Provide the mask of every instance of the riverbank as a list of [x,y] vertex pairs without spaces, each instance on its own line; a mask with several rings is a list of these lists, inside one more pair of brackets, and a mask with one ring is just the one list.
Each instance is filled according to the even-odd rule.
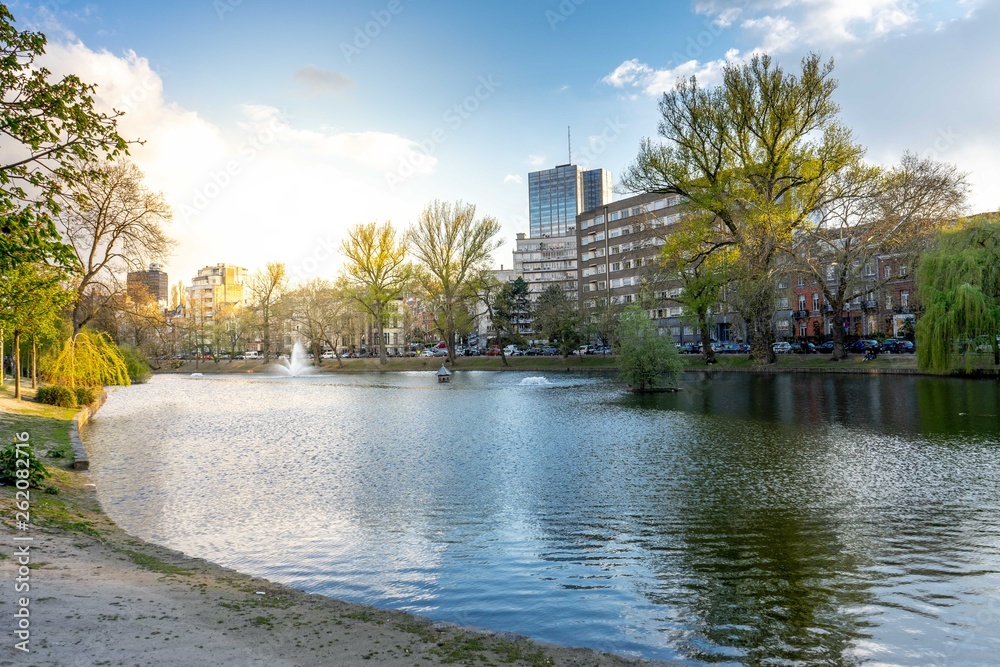
[[[833,362],[829,355],[780,355],[774,365],[764,367],[756,366],[746,355],[718,355],[716,365],[706,365],[700,355],[680,355],[687,372],[743,372],[878,373],[903,374],[918,373],[915,355],[881,355],[874,361],[865,361],[863,355],[851,355],[845,360]],[[548,372],[617,372],[616,356],[587,355],[582,357],[510,357],[506,368],[499,357],[461,357],[453,364],[446,364],[450,370]],[[313,368],[323,373],[388,372],[406,371],[437,371],[443,363],[443,358],[391,358],[385,366],[380,365],[378,358],[343,359],[341,367],[336,360],[325,360]],[[188,362],[172,367],[164,367],[154,372],[187,374],[196,373],[211,374],[272,373],[278,371],[274,362],[266,364],[258,359],[214,362]]]
[[[53,492],[30,490],[31,523],[26,530],[17,530],[14,488],[0,486],[0,509],[6,548],[0,558],[8,561],[15,546],[29,545],[29,591],[14,594],[15,569],[4,567],[10,578],[2,599],[8,620],[0,624],[8,642],[3,652],[5,664],[61,665],[83,664],[179,666],[231,664],[253,666],[478,664],[607,666],[649,664],[589,650],[550,645],[507,634],[483,632],[441,624],[401,612],[383,610],[306,593],[246,575],[136,539],[122,531],[101,510],[90,473],[73,470],[69,433],[74,411],[13,399],[6,387],[0,393],[0,430],[6,444],[14,433],[26,432],[53,475],[46,483]],[[20,595],[29,595],[30,655],[14,649],[14,608]],[[15,537],[31,537],[31,541],[14,541]]]

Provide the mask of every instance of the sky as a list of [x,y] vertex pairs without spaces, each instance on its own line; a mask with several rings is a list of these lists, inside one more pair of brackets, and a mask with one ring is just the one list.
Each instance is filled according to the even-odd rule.
[[44,31],[49,41],[44,63],[55,75],[72,73],[97,86],[97,104],[126,112],[118,124],[123,137],[145,141],[130,151],[152,190],[161,191],[175,212],[167,231],[178,243],[165,265],[172,283],[189,282],[199,267],[225,262],[256,270],[269,261],[285,262],[293,280],[336,277],[340,264],[338,248],[349,226],[389,220],[402,231],[434,200],[463,201],[500,220],[504,244],[494,255],[494,266],[511,268],[515,234],[528,231],[526,173],[570,162],[610,170],[616,179],[635,158],[642,138],[657,136],[658,102],[680,77],[696,76],[704,85],[718,84],[723,66],[765,51],[792,72],[810,51],[834,59],[841,118],[877,165],[893,165],[906,150],[954,164],[970,175],[970,212],[1000,209],[1000,0],[696,0],[692,2],[571,0],[480,2],[401,0],[331,2],[236,0],[175,0],[170,3],[49,0],[7,2],[19,28]]

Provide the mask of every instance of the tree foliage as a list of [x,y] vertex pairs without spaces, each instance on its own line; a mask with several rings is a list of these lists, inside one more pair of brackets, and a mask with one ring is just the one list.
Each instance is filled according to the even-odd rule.
[[346,259],[344,273],[348,282],[352,286],[351,294],[371,315],[375,324],[379,350],[380,364],[385,365],[387,361],[384,333],[389,304],[400,297],[408,287],[412,272],[406,260],[406,245],[404,240],[397,238],[397,232],[390,222],[379,224],[372,222],[357,225],[348,230],[348,237],[342,242],[342,251]]
[[623,176],[623,186],[635,192],[654,192],[680,195],[690,210],[711,218],[714,235],[708,241],[707,254],[723,248],[731,249],[737,288],[733,291],[734,303],[748,325],[753,357],[760,363],[772,363],[774,288],[782,254],[790,247],[793,231],[800,227],[812,212],[824,207],[832,175],[860,158],[864,151],[852,141],[850,132],[837,121],[838,108],[832,99],[837,83],[832,77],[833,62],[823,63],[815,53],[803,59],[799,75],[787,73],[764,53],[741,64],[730,64],[724,69],[722,85],[711,89],[702,88],[694,77],[680,83],[660,101],[661,119],[658,130],[665,143],[643,140],[638,157]]
[[994,366],[1000,365],[1000,223],[1000,213],[966,221],[962,227],[941,234],[935,248],[921,258],[917,282],[925,310],[916,327],[918,366],[923,370],[936,372],[969,371],[988,354]]
[[267,262],[265,269],[256,271],[250,278],[248,286],[250,293],[251,304],[260,317],[261,335],[263,342],[263,357],[266,362],[270,357],[275,336],[275,311],[287,284],[287,276],[285,264],[278,262]]
[[476,298],[475,279],[488,264],[492,253],[503,243],[497,237],[501,224],[494,218],[488,216],[476,219],[476,206],[458,201],[454,205],[436,200],[426,207],[409,233],[409,237],[413,255],[420,264],[418,282],[423,288],[424,296],[434,308],[435,324],[446,340],[449,360],[454,362],[455,337],[463,318],[470,314],[472,301]]
[[12,15],[6,5],[0,4],[0,156],[0,246],[0,268],[10,268],[20,263],[52,260],[66,267],[73,266],[73,255],[62,242],[52,217],[61,211],[63,187],[88,177],[97,159],[114,157],[127,151],[127,142],[117,133],[116,122],[121,112],[103,113],[95,110],[93,96],[95,87],[71,75],[55,81],[49,71],[34,62],[45,53],[46,38],[42,33],[16,30]]
[[536,332],[558,348],[564,357],[577,350],[582,341],[581,328],[581,321],[576,304],[559,285],[551,284],[539,296],[533,307],[533,325]]
[[99,387],[104,386],[127,386],[131,384],[128,367],[121,351],[106,333],[85,329],[77,335],[67,340],[59,354],[43,368],[43,374],[49,382],[60,384],[68,387],[85,386]]
[[620,376],[634,391],[644,391],[657,387],[666,375],[667,384],[674,385],[678,375],[682,369],[682,363],[675,347],[669,337],[659,335],[655,325],[641,307],[633,304],[625,308],[621,316],[617,333]]

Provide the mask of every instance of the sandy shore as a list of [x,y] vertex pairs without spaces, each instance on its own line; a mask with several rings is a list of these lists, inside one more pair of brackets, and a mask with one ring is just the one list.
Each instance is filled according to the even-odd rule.
[[[400,612],[387,611],[313,595],[242,574],[125,535],[100,509],[90,474],[46,461],[55,472],[51,482],[59,494],[31,490],[31,524],[26,531],[16,529],[14,488],[0,487],[0,512],[4,544],[0,564],[3,573],[0,632],[4,639],[0,665],[81,666],[106,665],[168,667],[223,665],[229,667],[258,666],[475,664],[480,665],[625,665],[650,664],[598,652],[539,643],[520,637],[448,626]],[[0,399],[0,430],[5,444],[15,429],[29,428],[41,453],[59,444],[62,436],[50,408],[27,403],[19,405],[5,396]],[[30,654],[15,649],[19,597],[28,596]],[[14,592],[19,568],[14,550],[29,544],[28,592]],[[14,537],[32,537],[30,543]]]

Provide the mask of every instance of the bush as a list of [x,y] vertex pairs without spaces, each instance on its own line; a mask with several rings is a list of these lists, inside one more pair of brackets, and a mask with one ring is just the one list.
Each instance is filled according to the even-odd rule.
[[76,401],[78,406],[85,406],[89,405],[95,401],[97,396],[97,389],[91,387],[79,386],[75,388]]
[[136,347],[130,346],[120,346],[119,348],[124,360],[131,383],[140,384],[148,381],[152,374],[149,363],[144,353]]
[[70,388],[60,385],[52,385],[39,388],[36,394],[36,401],[47,404],[67,408],[76,408],[78,405],[76,392]]
[[[15,444],[11,444],[0,451],[0,483],[7,485],[15,485],[18,480],[17,471],[21,470],[23,476],[23,471],[27,470],[28,478],[20,478],[27,480],[29,487],[40,488],[41,483],[51,475],[34,452],[33,448],[29,444],[20,448],[20,457]],[[17,466],[18,457],[29,462],[27,468]]]

